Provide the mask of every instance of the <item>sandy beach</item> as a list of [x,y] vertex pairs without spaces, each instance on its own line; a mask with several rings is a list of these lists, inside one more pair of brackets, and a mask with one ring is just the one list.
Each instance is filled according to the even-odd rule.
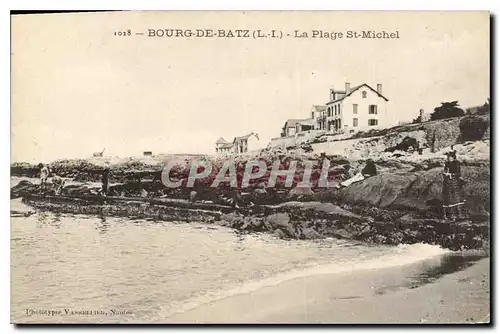
[[396,268],[374,269],[346,273],[310,276],[289,280],[275,286],[264,287],[254,292],[237,295],[205,304],[186,312],[176,314],[165,321],[171,323],[355,323],[488,323],[490,319],[490,305],[489,258],[484,258],[463,270],[448,274],[433,276],[432,268],[428,267],[427,274],[421,275],[415,274],[426,270],[427,262]]

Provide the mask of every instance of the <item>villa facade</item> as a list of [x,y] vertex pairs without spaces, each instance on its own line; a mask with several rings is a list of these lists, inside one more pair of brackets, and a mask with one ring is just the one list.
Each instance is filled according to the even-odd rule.
[[281,137],[290,137],[300,135],[301,132],[309,132],[312,130],[319,130],[332,133],[340,133],[347,134],[390,126],[387,111],[387,106],[388,98],[382,94],[382,84],[377,84],[376,89],[365,83],[352,87],[350,83],[346,83],[343,90],[330,89],[329,100],[323,105],[313,105],[310,114],[310,118],[300,119],[288,119],[282,128]]
[[317,122],[320,126],[319,130],[324,130],[333,132],[350,133],[354,133],[360,131],[365,131],[384,127],[388,125],[387,109],[386,105],[388,100],[382,93],[382,84],[377,84],[376,90],[365,83],[351,88],[350,84],[346,82],[344,90],[339,90],[331,89],[329,101],[326,104],[326,109],[319,120]]

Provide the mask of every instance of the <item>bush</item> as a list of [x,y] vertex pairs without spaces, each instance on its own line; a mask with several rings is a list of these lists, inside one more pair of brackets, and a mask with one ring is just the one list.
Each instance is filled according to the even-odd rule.
[[463,141],[473,141],[482,140],[486,131],[490,125],[488,119],[480,117],[474,116],[469,116],[471,117],[466,117],[461,120],[459,124],[460,132],[461,134],[460,139],[463,143]]

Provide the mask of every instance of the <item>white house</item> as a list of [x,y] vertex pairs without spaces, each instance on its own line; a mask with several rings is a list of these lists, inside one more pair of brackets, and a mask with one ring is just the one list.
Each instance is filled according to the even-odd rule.
[[326,103],[325,130],[342,133],[352,133],[360,131],[366,131],[371,129],[382,128],[388,126],[388,118],[386,104],[388,100],[382,93],[382,84],[377,84],[377,90],[365,83],[351,88],[350,83],[346,83],[343,91],[331,89],[329,102]]
[[216,141],[216,145],[215,149],[217,153],[224,154],[234,154],[243,153],[248,152],[249,146],[254,146],[250,143],[255,137],[255,140],[259,140],[258,134],[252,132],[252,133],[248,134],[244,136],[235,137],[232,142],[227,142],[222,136]]

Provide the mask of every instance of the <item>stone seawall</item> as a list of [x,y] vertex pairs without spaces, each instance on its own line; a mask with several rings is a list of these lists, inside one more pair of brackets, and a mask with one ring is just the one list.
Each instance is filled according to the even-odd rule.
[[[310,144],[314,152],[319,153],[323,152],[328,155],[342,155],[352,160],[372,158],[378,159],[388,148],[394,147],[400,143],[406,138],[413,138],[424,148],[430,151],[437,151],[467,141],[490,140],[490,118],[488,114],[479,116],[467,116],[407,125],[399,126],[388,129],[372,130],[366,133],[361,132],[351,136],[319,133],[315,136],[309,132],[306,137],[296,137],[296,143],[293,138],[286,138],[286,145],[288,149],[298,148],[305,144]],[[270,147],[278,146],[271,143]]]

